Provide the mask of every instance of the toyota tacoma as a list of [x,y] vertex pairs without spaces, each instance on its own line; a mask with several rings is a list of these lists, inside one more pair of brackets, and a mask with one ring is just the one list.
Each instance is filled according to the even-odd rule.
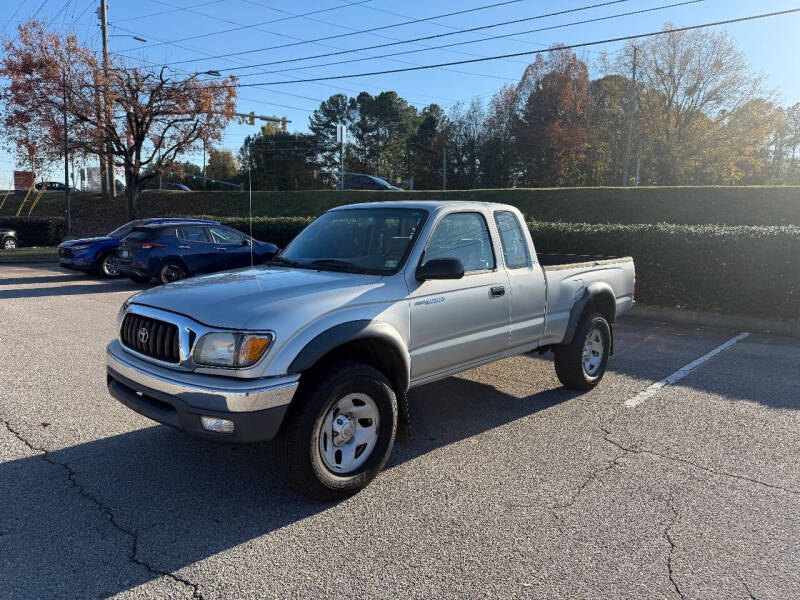
[[385,465],[407,413],[407,390],[480,365],[530,351],[554,351],[556,375],[566,387],[589,391],[602,380],[613,346],[613,325],[634,303],[635,274],[632,258],[537,254],[522,214],[513,206],[458,201],[361,203],[332,209],[313,221],[281,252],[265,265],[184,280],[138,293],[125,302],[118,315],[118,337],[107,346],[107,383],[111,395],[138,413],[197,437],[239,443],[273,440],[277,467],[293,487],[320,499],[334,499],[354,494],[368,484]]

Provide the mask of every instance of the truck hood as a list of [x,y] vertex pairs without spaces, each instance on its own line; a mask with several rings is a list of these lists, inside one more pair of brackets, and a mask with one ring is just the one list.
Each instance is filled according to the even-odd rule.
[[295,268],[260,266],[196,277],[153,288],[135,295],[131,302],[182,314],[209,326],[236,329],[276,329],[292,314],[302,312],[307,322],[335,308],[368,301],[369,292],[382,286],[380,276]]

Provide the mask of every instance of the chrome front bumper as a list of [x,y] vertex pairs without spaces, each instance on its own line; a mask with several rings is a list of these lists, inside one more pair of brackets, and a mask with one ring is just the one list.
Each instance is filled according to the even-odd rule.
[[107,371],[119,374],[127,380],[143,387],[175,398],[193,408],[237,413],[258,411],[288,405],[291,401],[299,383],[299,375],[259,379],[241,379],[175,371],[156,365],[133,356],[124,350],[119,340],[114,340],[107,346],[106,359]]

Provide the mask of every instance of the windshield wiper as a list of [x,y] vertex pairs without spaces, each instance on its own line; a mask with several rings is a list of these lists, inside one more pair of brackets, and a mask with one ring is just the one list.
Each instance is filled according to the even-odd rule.
[[302,268],[309,268],[306,264],[295,261],[285,258],[281,256],[277,256],[267,261],[263,264],[272,265],[287,266],[291,267]]
[[369,272],[361,267],[350,262],[338,259],[318,259],[310,262],[309,265],[313,266],[326,267],[336,269],[345,270],[361,274],[365,274]]

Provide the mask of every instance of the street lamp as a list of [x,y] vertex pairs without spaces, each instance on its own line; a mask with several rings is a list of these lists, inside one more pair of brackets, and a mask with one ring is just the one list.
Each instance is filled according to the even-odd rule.
[[131,38],[139,42],[146,43],[149,41],[145,39],[135,35],[123,34],[113,34],[108,36],[109,37],[124,37]]
[[203,72],[199,72],[196,74],[201,75],[207,75],[215,77],[220,77],[221,73],[217,70],[211,70]]

